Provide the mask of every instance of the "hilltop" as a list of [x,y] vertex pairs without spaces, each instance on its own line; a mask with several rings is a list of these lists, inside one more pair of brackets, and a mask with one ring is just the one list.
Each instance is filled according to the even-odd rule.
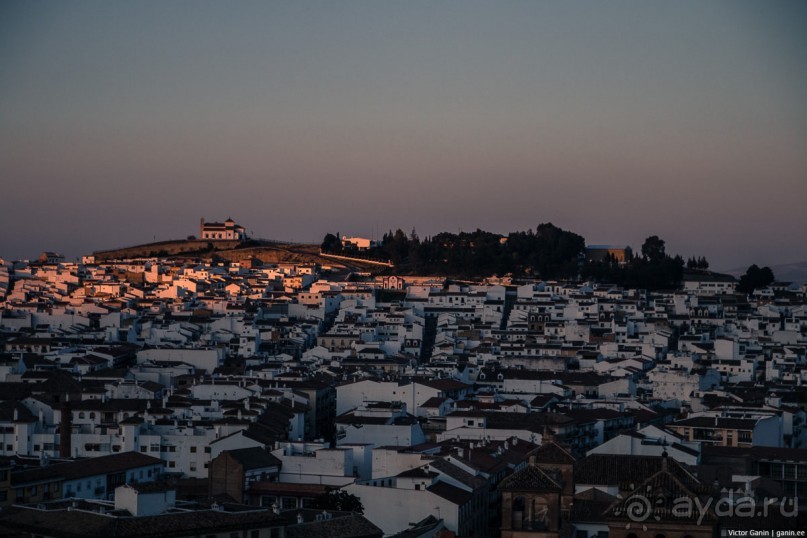
[[340,255],[359,256],[390,261],[393,266],[391,272],[401,275],[449,275],[461,278],[481,279],[493,275],[501,275],[549,280],[580,279],[611,283],[626,287],[649,289],[671,289],[680,285],[685,267],[708,269],[708,261],[703,257],[686,261],[679,255],[671,255],[666,252],[665,241],[657,236],[649,236],[642,245],[639,254],[633,255],[631,247],[587,246],[583,236],[548,223],[542,223],[535,228],[503,235],[478,229],[473,232],[461,232],[457,234],[445,232],[421,239],[414,230],[409,236],[400,229],[386,234],[378,242],[367,239],[342,237],[329,233],[324,237],[321,247],[323,252]]
[[96,260],[128,259],[152,257],[163,258],[192,256],[207,260],[218,258],[234,261],[256,258],[265,263],[294,263],[298,264],[315,263],[324,266],[330,266],[338,270],[363,271],[378,269],[373,264],[359,260],[337,260],[320,254],[320,246],[310,244],[277,242],[269,240],[253,239],[244,241],[232,240],[215,240],[186,239],[161,241],[114,249],[93,251]]

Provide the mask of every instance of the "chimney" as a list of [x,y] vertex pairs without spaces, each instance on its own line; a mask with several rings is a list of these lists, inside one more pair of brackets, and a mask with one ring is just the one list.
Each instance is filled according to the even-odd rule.
[[60,442],[59,449],[61,458],[70,458],[72,450],[71,444],[72,426],[72,407],[69,402],[67,395],[64,404],[61,409],[61,419],[59,429],[59,434]]
[[548,424],[545,424],[544,426],[542,438],[542,443],[540,444],[545,444],[550,442],[553,441],[553,433]]

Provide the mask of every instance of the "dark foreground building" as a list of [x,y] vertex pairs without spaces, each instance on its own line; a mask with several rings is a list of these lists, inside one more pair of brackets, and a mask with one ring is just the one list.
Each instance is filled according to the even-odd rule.
[[5,538],[200,538],[288,538],[307,537],[382,538],[381,530],[357,513],[300,510],[281,513],[277,511],[234,503],[202,503],[177,501],[175,491],[158,484],[120,486],[115,492],[115,502],[68,499],[35,505],[15,506],[3,509],[0,513],[0,537]]

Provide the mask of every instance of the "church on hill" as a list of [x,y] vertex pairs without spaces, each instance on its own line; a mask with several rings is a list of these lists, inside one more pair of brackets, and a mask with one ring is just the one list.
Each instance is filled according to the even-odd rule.
[[199,236],[200,239],[218,240],[243,240],[247,239],[246,231],[244,227],[237,224],[230,218],[222,223],[218,222],[205,222],[205,218],[201,218]]

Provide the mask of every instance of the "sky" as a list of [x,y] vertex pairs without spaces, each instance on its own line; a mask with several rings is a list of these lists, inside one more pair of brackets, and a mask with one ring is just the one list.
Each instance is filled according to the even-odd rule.
[[0,3],[0,258],[29,258],[51,249],[72,258],[95,250],[197,235],[200,216],[210,221],[232,217],[256,237],[318,243],[327,232],[376,237],[391,229],[416,230],[420,236],[478,228],[499,233],[530,229],[546,221],[584,236],[589,244],[640,245],[648,235],[664,238],[668,252],[707,257],[715,269],[807,261],[807,3],[796,0],[498,1],[457,0],[357,1],[112,1],[8,0]]

